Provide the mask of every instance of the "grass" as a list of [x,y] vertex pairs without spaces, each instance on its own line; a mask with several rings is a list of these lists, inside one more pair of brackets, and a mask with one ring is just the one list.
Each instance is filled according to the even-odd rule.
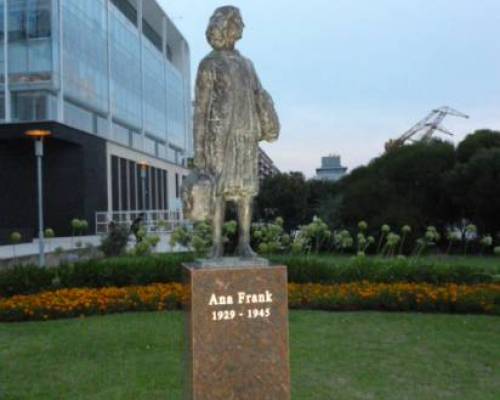
[[[405,400],[467,399],[496,400],[500,398],[500,321],[497,317],[453,315],[378,313],[331,313],[294,311],[290,316],[293,400]],[[126,314],[39,323],[0,324],[0,400],[56,399],[87,400],[101,400],[181,399],[182,361],[181,355],[183,324],[181,312]]]

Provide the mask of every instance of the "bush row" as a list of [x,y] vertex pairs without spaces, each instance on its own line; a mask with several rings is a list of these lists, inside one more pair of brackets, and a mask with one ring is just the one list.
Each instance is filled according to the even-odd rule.
[[288,266],[288,282],[299,283],[345,283],[365,281],[384,283],[406,282],[413,283],[429,283],[438,285],[447,283],[468,284],[491,283],[496,279],[495,273],[500,273],[500,264],[498,269],[467,265],[454,264],[417,258],[393,259],[362,257],[341,258],[318,256],[276,256],[269,257],[273,262]]
[[[479,313],[500,315],[500,284],[466,285],[451,284],[440,286],[425,284],[403,283],[391,284],[362,282],[334,285],[304,284],[289,284],[289,308],[332,310],[343,311],[366,310],[438,312],[459,313]],[[175,283],[120,288],[80,289],[63,289],[31,295],[22,295],[0,300],[0,321],[6,322],[53,319],[131,311],[156,311],[178,309],[188,300],[188,287]]]
[[[192,261],[194,255],[177,253],[142,257],[124,257],[89,261],[65,265],[55,268],[41,269],[34,266],[18,267],[0,271],[0,297],[6,297],[18,294],[29,294],[47,290],[53,290],[61,288],[80,288],[121,287],[157,283],[182,282],[182,263]],[[343,259],[332,257],[304,256],[270,256],[272,262],[288,266],[288,280],[293,283],[345,283],[365,281],[380,283],[394,283],[398,282],[442,284],[452,283],[461,284],[471,284],[490,283],[495,281],[495,274],[499,270],[463,265],[455,265],[421,259],[386,259],[363,257]]]
[[182,282],[182,262],[191,262],[194,258],[191,254],[181,253],[173,253],[165,255],[154,255],[142,257],[134,257],[130,256],[65,264],[54,268],[40,268],[36,266],[20,266],[0,271],[0,297],[6,297],[18,294],[29,294],[37,292],[62,288],[95,288],[116,286],[121,287],[137,285],[145,285],[157,282]]

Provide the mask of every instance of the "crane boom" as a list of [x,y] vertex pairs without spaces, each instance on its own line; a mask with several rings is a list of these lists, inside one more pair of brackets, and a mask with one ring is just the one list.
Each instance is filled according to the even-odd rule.
[[408,130],[402,134],[399,138],[388,141],[385,146],[386,151],[390,151],[401,147],[420,133],[424,132],[417,141],[424,142],[429,142],[432,138],[435,132],[439,131],[448,135],[453,136],[452,132],[442,126],[442,123],[447,116],[453,116],[468,119],[469,116],[457,110],[447,106],[445,106],[433,110],[424,118]]

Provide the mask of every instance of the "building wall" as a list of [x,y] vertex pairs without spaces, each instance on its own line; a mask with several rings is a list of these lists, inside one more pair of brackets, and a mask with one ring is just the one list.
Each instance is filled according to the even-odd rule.
[[259,178],[261,181],[267,177],[275,175],[281,172],[279,170],[275,165],[273,161],[261,147],[259,147],[258,156],[258,166]]
[[[108,166],[107,189],[108,211],[153,210],[181,209],[180,189],[183,179],[189,174],[187,169],[175,164],[167,164],[146,154],[140,154],[125,147],[117,144],[108,142],[106,152]],[[144,182],[141,176],[141,163],[145,165],[145,175]],[[146,189],[143,197],[143,187]]]
[[[71,235],[70,221],[74,218],[83,218],[89,222],[89,233],[94,233],[96,212],[100,211],[173,210],[181,208],[180,185],[189,171],[183,167],[134,150],[93,135],[82,134],[80,130],[54,122],[36,123],[0,124],[0,181],[4,190],[0,191],[0,242],[5,242],[13,231],[21,232],[25,241],[37,236],[37,204],[36,169],[33,140],[25,136],[24,131],[35,128],[48,130],[53,134],[44,141],[43,174],[45,227],[53,228],[57,236]],[[146,163],[146,178],[143,184],[141,177],[141,163]]]
[[172,162],[180,162],[192,153],[189,59],[188,45],[160,7],[152,0],[0,0],[0,75],[9,77],[6,84],[0,85],[0,119],[10,122],[55,120],[93,134]]
[[90,223],[90,233],[94,228],[95,211],[107,209],[107,188],[106,163],[106,140],[92,135],[86,135],[74,128],[55,123],[22,124],[0,125],[0,181],[3,187],[9,189],[0,191],[0,209],[5,210],[0,215],[0,242],[15,230],[22,232],[25,239],[29,239],[36,234],[37,218],[36,171],[33,141],[23,135],[26,130],[34,127],[50,130],[53,135],[44,142],[45,152],[43,160],[44,211],[46,227],[53,228],[58,236],[71,234],[70,221],[74,218],[84,218]]
[[321,158],[321,167],[316,170],[316,175],[315,179],[335,182],[339,180],[344,177],[347,172],[347,167],[342,166],[341,161],[341,157],[338,155],[330,155]]
[[[46,155],[44,159],[44,203],[46,227],[52,227],[58,235],[70,234],[70,221],[74,218],[85,218],[90,224],[90,232],[94,232],[95,212],[180,208],[180,185],[188,170],[184,167],[186,158],[192,155],[189,47],[183,37],[154,0],[0,0],[0,183],[13,190],[0,193],[0,241],[13,231],[19,229],[27,240],[36,233],[36,193],[33,143],[23,135],[29,128],[48,129],[53,134],[46,142]],[[146,161],[145,203],[139,165]]]

